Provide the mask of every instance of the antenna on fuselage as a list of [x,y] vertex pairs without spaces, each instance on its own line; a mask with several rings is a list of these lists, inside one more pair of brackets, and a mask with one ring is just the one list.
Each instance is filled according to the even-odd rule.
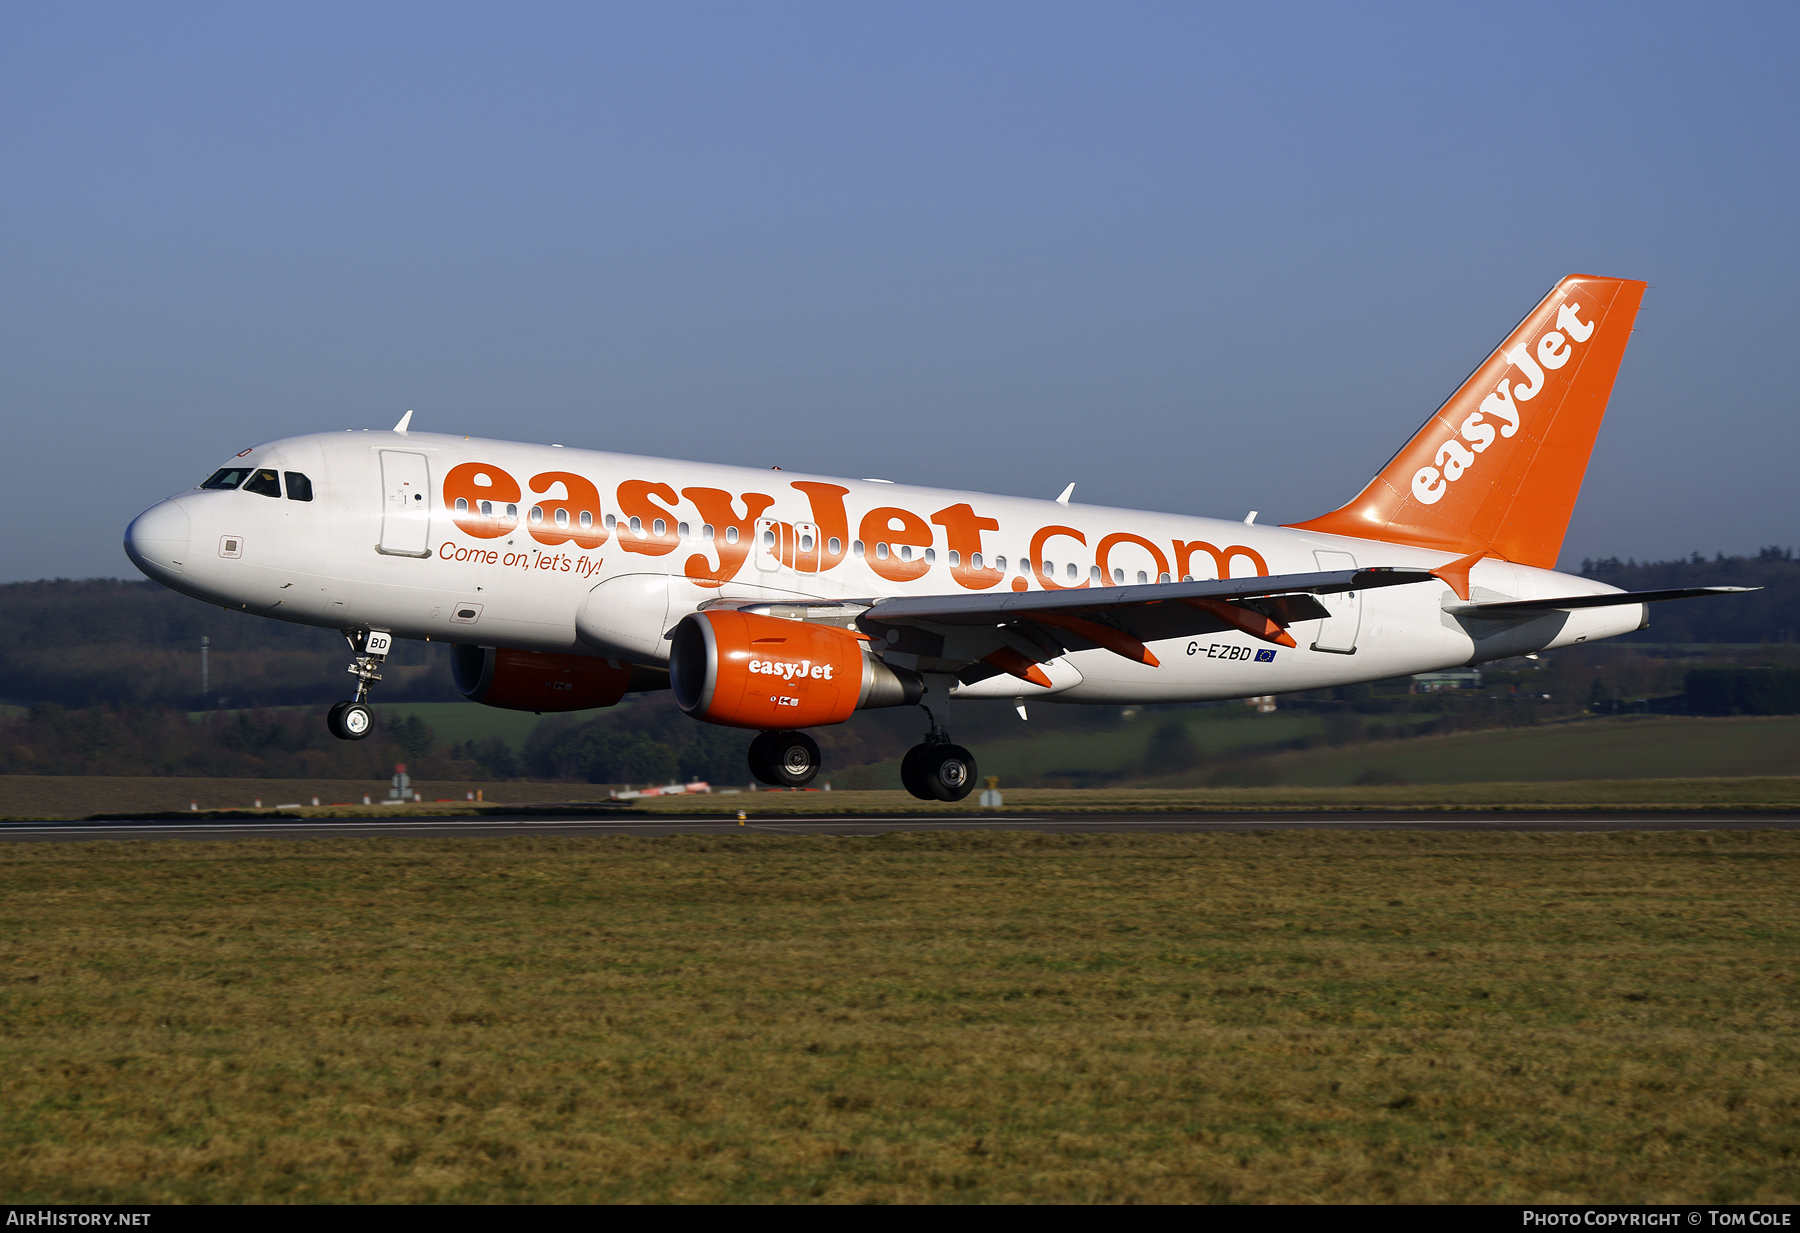
[[393,432],[404,434],[408,432],[408,428],[413,414],[413,410],[409,409],[394,427]]
[[1068,504],[1075,487],[1075,483],[1071,482],[1055,500],[1058,503],[1066,505]]

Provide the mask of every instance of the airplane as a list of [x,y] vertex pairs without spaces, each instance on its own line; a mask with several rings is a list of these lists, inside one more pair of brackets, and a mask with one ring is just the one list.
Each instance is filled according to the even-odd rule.
[[1138,705],[1236,699],[1395,678],[1597,641],[1645,627],[1649,603],[1745,590],[1731,586],[1631,592],[1553,570],[1646,283],[1575,274],[1560,281],[1350,502],[1315,519],[1281,526],[1074,504],[1071,485],[1051,501],[411,431],[411,410],[390,430],[295,435],[242,450],[199,485],[151,506],[127,527],[124,549],[148,578],[205,602],[345,633],[355,696],[332,707],[327,726],[340,739],[364,739],[374,727],[367,699],[396,638],[450,642],[458,690],[481,705],[544,713],[612,706],[629,693],[667,688],[692,719],[759,731],[748,751],[753,776],[776,787],[803,788],[820,772],[820,749],[804,729],[843,722],[859,709],[920,705],[927,730],[901,763],[903,785],[920,800],[960,801],[976,783],[977,759],[948,735],[944,703],[968,699]]

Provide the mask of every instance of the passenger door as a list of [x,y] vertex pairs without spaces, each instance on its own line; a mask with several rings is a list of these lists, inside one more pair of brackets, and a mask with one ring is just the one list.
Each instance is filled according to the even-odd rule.
[[[1311,649],[1342,654],[1355,654],[1360,622],[1360,597],[1356,591],[1317,596],[1320,603],[1330,611],[1331,616],[1321,622]],[[1353,555],[1345,552],[1320,550],[1314,553],[1318,569],[1323,572],[1357,569]]]
[[383,502],[382,525],[378,551],[384,554],[420,557],[429,556],[429,531],[432,500],[430,490],[428,460],[423,454],[404,451],[380,450]]

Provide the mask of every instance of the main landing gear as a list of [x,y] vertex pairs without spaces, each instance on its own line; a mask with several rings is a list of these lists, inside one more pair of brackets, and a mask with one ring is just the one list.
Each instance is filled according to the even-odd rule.
[[923,741],[908,751],[901,764],[901,780],[909,793],[922,800],[952,802],[964,799],[971,791],[976,781],[977,765],[973,755],[966,749],[951,742],[947,733],[928,708],[923,707],[931,724]]
[[[951,742],[947,733],[926,708],[931,725],[923,741],[909,750],[900,765],[903,784],[910,793],[921,800],[951,802],[963,800],[973,790],[977,775],[976,759],[968,750]],[[807,786],[817,776],[822,760],[817,743],[805,732],[776,730],[759,732],[748,750],[748,765],[758,781],[778,787],[797,788]]]
[[336,703],[327,714],[327,727],[333,736],[346,740],[360,740],[369,736],[373,727],[373,717],[367,699],[372,684],[382,679],[378,670],[392,647],[392,635],[386,631],[364,628],[343,631],[356,655],[348,671],[358,679],[354,701]]
[[821,765],[821,755],[816,742],[804,732],[775,730],[760,732],[749,747],[748,760],[751,771],[759,781],[779,787],[792,788],[804,787],[816,777]]

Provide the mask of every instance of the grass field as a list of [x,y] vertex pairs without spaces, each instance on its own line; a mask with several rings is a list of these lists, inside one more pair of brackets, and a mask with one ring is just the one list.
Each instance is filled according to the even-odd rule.
[[[534,713],[504,710],[463,701],[456,702],[377,704],[373,707],[386,721],[416,716],[432,728],[441,747],[463,741],[476,741],[498,736],[516,751],[522,748],[526,739],[544,717]],[[579,723],[612,713],[611,708],[567,713],[568,717]]]
[[327,843],[15,845],[0,854],[1,1185],[11,1202],[326,1201],[1006,1201],[1791,1202],[1800,1197],[1799,835],[1762,833],[1598,836],[1325,834],[1178,836],[896,835],[875,839],[344,841]]
[[1723,718],[1626,716],[1568,722],[1536,728],[1509,729],[1280,754],[1262,761],[1276,782],[1298,786],[1346,785],[1368,770],[1384,771],[1417,785],[1477,782],[1687,777],[1800,776],[1800,716]]
[[[1003,812],[1127,812],[1193,810],[1503,809],[1557,807],[1577,809],[1800,809],[1800,776],[1766,777],[1549,781],[1492,783],[1172,788],[1154,786],[1100,789],[1007,789]],[[607,800],[605,785],[519,781],[474,783],[417,781],[423,805],[383,806],[384,782],[101,776],[0,776],[0,821],[100,816],[117,817],[187,811],[191,803],[202,811],[251,810],[259,798],[264,809],[314,816],[387,816],[395,813],[470,814],[493,808]],[[741,808],[754,817],[828,812],[855,814],[976,814],[984,812],[976,795],[954,804],[923,802],[897,790],[724,793],[641,799],[631,805],[631,813],[733,814]],[[485,796],[482,805],[466,800],[479,790]],[[365,792],[378,804],[361,806]]]
[[[1302,786],[1347,785],[1372,768],[1417,784],[1551,780],[1800,775],[1800,716],[1722,718],[1622,716],[1553,723],[1540,726],[1321,747],[1260,757],[1234,770],[1258,772],[1269,783]],[[997,774],[1004,784],[1049,773],[1085,772],[1163,786],[1198,786],[1220,773],[1216,761],[1187,772],[1158,776],[1142,761],[1152,727],[1180,714],[1163,711],[1103,734],[1053,732],[984,743],[975,751],[983,774]],[[1185,713],[1189,737],[1200,751],[1215,758],[1243,748],[1320,735],[1321,716],[1297,713],[1246,716],[1234,709],[1210,708]],[[1430,716],[1376,716],[1373,720],[1418,721]]]
[[[1172,722],[1182,724],[1196,753],[1213,759],[1250,747],[1321,736],[1326,726],[1322,715],[1296,710],[1260,714],[1241,705],[1228,705],[1141,712],[1133,720],[1107,728],[1075,730],[1034,726],[1031,721],[1017,723],[1009,739],[970,741],[984,774],[994,774],[1005,783],[1039,783],[1047,776],[1079,775],[1101,784],[1139,780],[1146,776],[1146,751],[1155,730]],[[1401,733],[1436,718],[1431,714],[1403,714],[1366,717],[1371,726],[1389,733]],[[879,765],[878,776],[899,787],[898,761]],[[870,768],[857,770],[850,778],[861,786],[874,786]],[[946,719],[955,732],[957,714],[953,707]],[[1047,705],[1035,709],[1040,718],[1052,708]]]

